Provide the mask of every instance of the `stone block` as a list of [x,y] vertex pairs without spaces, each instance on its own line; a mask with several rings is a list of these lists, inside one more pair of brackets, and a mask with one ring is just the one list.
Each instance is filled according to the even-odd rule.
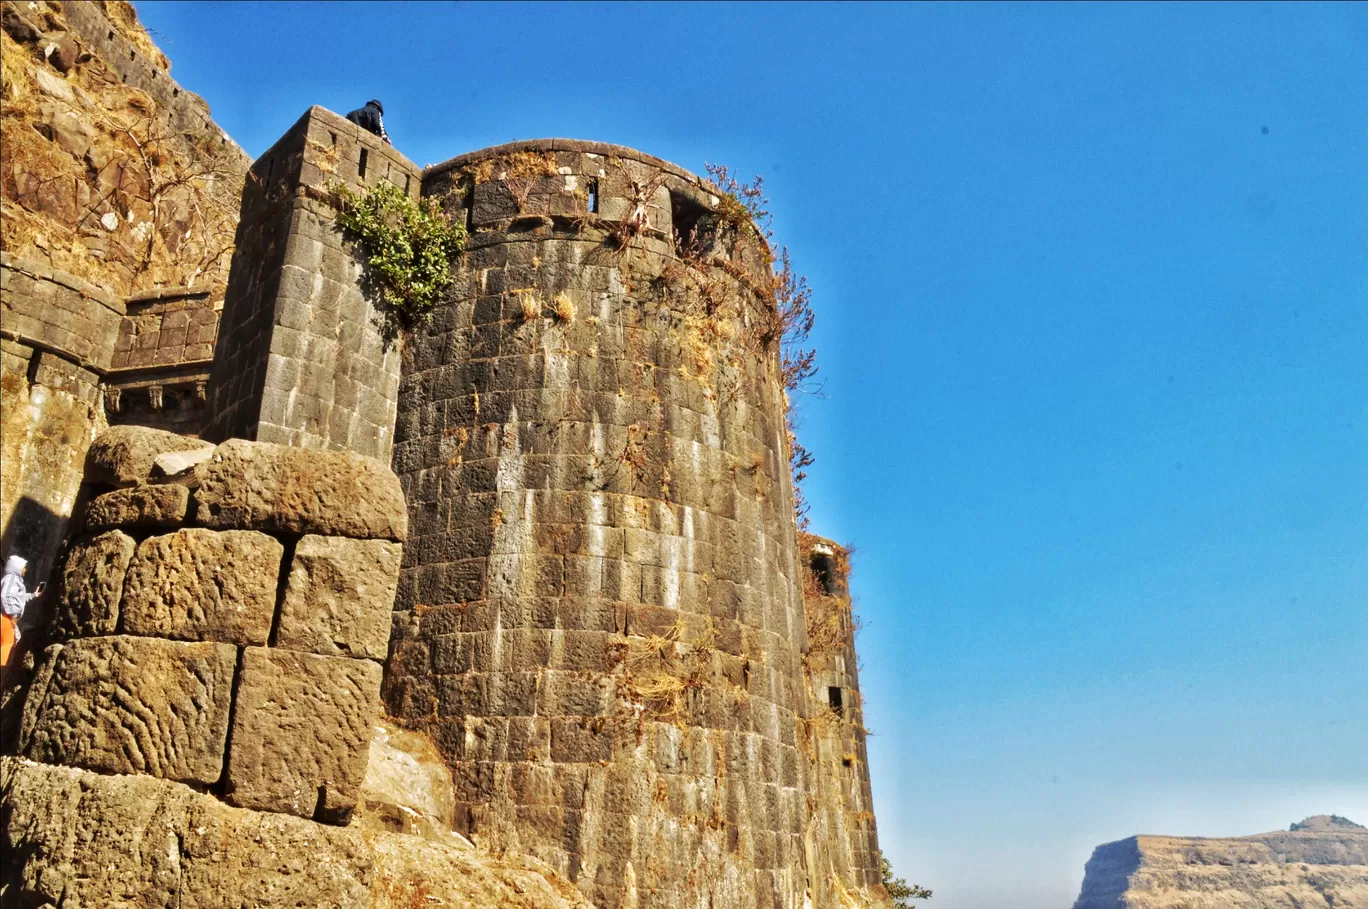
[[209,443],[193,438],[151,428],[135,426],[114,426],[102,433],[90,446],[86,462],[86,478],[88,482],[123,487],[145,482],[150,478],[156,457],[166,452],[189,451],[213,447]]
[[193,527],[142,541],[129,567],[122,605],[122,628],[126,633],[189,640],[211,640],[242,645],[265,644],[271,631],[277,592],[277,581],[284,552],[282,544],[268,535],[253,531],[216,531]]
[[285,813],[345,825],[356,803],[357,794],[365,774],[369,744],[378,710],[382,671],[377,662],[261,648],[245,649],[237,694],[227,774],[227,799],[241,807]]
[[93,532],[119,527],[146,529],[151,528],[175,528],[182,524],[187,512],[189,500],[189,488],[178,485],[139,486],[116,490],[97,497],[89,504],[86,515],[86,528]]
[[116,630],[127,568],[134,554],[136,544],[132,537],[115,530],[74,544],[66,564],[63,577],[63,597],[57,613],[55,629],[59,637],[85,637],[112,634]]
[[34,760],[123,774],[141,773],[175,781],[208,785],[216,782],[222,773],[236,654],[229,644],[185,643],[120,635],[80,639],[49,651],[54,662],[44,695],[26,705],[27,756]]
[[351,453],[298,448],[233,439],[219,445],[212,457],[197,466],[196,522],[208,527],[254,529],[276,532],[400,540],[407,536],[407,509],[398,479],[382,461]]
[[321,654],[385,659],[402,553],[402,545],[382,540],[362,540],[311,535],[303,537],[296,547],[283,601],[276,643],[278,647]]

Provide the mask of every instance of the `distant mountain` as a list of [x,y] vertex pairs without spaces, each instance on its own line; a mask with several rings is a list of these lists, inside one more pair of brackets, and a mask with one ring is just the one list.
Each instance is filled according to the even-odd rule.
[[1293,823],[1290,827],[1290,832],[1357,832],[1368,833],[1368,828],[1355,823],[1347,818],[1337,815],[1317,815],[1309,817],[1298,823]]
[[1338,815],[1318,815],[1291,825],[1290,830],[1231,839],[1136,836],[1097,847],[1087,864],[1081,892],[1072,909],[1368,909],[1368,829]]

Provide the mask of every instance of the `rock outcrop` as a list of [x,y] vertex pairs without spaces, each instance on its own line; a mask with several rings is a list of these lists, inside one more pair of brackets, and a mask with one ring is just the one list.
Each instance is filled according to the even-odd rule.
[[593,909],[573,886],[533,860],[483,853],[453,835],[435,838],[389,833],[359,825],[335,827],[288,815],[234,808],[187,786],[147,776],[114,776],[0,757],[0,801],[7,821],[0,830],[0,852],[5,856],[0,881],[0,905],[26,908],[59,905],[69,909],[100,909],[117,906],[145,909],[294,909],[305,906],[344,909],[410,909],[415,906],[443,906],[458,909]]
[[1097,847],[1087,864],[1082,891],[1073,909],[1368,909],[1368,830],[1351,822],[1333,823],[1330,816],[1318,816],[1293,825],[1292,830],[1231,839],[1136,836]]
[[3,222],[0,239],[6,252],[41,260],[119,295],[166,285],[225,284],[243,183],[250,160],[211,120],[206,102],[170,79],[170,64],[139,23],[131,5],[121,0],[94,2],[3,3],[3,124],[5,140],[0,176],[3,180]]

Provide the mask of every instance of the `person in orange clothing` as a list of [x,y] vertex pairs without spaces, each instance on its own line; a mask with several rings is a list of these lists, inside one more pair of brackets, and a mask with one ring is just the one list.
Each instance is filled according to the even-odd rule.
[[33,593],[29,593],[23,579],[28,562],[20,556],[12,555],[7,561],[3,578],[0,578],[0,605],[4,614],[0,618],[0,673],[6,672],[9,668],[22,635],[20,623],[29,602],[43,593],[45,585],[40,583]]

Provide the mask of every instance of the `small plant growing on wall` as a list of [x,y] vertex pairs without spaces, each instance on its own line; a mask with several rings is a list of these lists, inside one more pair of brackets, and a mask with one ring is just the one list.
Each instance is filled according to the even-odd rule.
[[362,258],[361,289],[379,312],[380,330],[387,341],[426,322],[452,282],[451,260],[463,249],[466,233],[461,225],[450,222],[433,198],[416,201],[395,185],[381,183],[359,194],[340,186],[331,187],[344,201],[338,220],[345,237],[354,243]]

